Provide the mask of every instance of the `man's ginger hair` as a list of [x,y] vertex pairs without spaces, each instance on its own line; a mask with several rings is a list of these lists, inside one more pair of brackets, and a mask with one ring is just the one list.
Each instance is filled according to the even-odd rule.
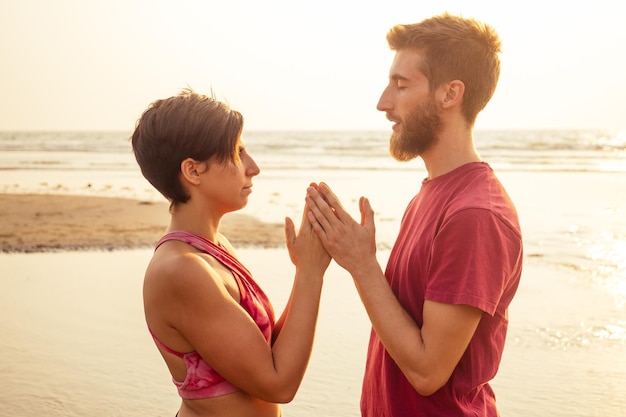
[[391,49],[395,51],[406,50],[414,50],[423,54],[424,60],[421,70],[429,81],[431,91],[450,81],[459,80],[465,84],[465,90],[462,106],[462,112],[468,123],[473,125],[479,112],[484,108],[494,94],[500,74],[500,60],[498,55],[501,51],[501,42],[497,33],[491,26],[474,20],[444,13],[415,24],[402,24],[392,27],[386,37]]

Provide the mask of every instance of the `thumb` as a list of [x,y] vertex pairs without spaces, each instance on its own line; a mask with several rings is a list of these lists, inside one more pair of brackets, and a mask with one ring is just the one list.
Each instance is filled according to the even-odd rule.
[[361,226],[365,227],[369,232],[374,233],[375,231],[374,216],[374,212],[372,208],[368,199],[364,197],[361,197],[359,207],[360,205],[361,219]]
[[297,261],[294,249],[295,242],[296,238],[295,227],[293,222],[291,218],[285,216],[285,236],[287,249],[291,260],[295,266]]
[[287,217],[285,217],[285,234],[286,244],[288,248],[292,247],[296,237],[294,224],[291,218]]

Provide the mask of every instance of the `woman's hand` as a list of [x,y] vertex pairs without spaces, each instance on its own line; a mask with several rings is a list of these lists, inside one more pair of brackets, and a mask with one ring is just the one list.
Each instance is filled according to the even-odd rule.
[[321,242],[307,218],[307,213],[309,209],[306,205],[303,211],[301,225],[296,235],[294,221],[290,217],[285,218],[285,232],[287,248],[292,262],[298,268],[303,268],[310,272],[316,272],[323,274],[329,265],[331,258]]

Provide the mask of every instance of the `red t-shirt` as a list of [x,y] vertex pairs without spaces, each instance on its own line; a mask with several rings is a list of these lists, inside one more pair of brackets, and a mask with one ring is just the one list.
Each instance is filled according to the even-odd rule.
[[473,306],[485,312],[470,343],[446,384],[432,395],[424,397],[416,392],[387,352],[372,329],[361,396],[361,409],[363,417],[440,416],[498,416],[494,394],[488,383],[496,374],[504,346],[508,322],[508,307],[518,287],[522,266],[522,240],[516,209],[488,164],[479,162],[464,165],[451,172],[431,180],[424,180],[420,192],[410,203],[403,218],[398,237],[391,252],[385,274],[394,293],[403,307],[421,328],[423,321],[423,308],[424,300],[453,304],[464,304]]

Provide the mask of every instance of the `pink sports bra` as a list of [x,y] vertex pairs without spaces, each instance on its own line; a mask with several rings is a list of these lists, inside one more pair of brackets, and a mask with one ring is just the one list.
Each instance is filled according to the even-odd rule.
[[[258,326],[268,343],[270,343],[275,320],[272,306],[267,296],[253,279],[249,271],[233,256],[223,248],[214,244],[203,237],[187,231],[178,230],[167,233],[157,242],[155,250],[163,243],[170,240],[181,241],[212,256],[232,271],[240,292],[240,305],[247,311]],[[181,382],[172,379],[182,399],[196,399],[216,397],[238,391],[238,388],[227,381],[205,362],[197,352],[181,353],[173,350],[163,344],[149,329],[156,344],[166,351],[183,359],[187,369],[187,374],[185,380]]]

